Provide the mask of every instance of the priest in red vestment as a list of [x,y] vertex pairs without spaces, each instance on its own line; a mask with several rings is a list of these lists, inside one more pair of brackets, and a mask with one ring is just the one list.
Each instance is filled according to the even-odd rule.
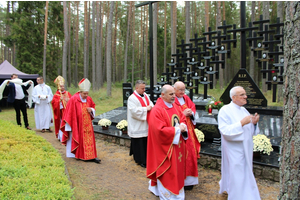
[[97,153],[96,148],[95,137],[93,128],[92,124],[92,120],[95,115],[95,104],[92,99],[88,95],[91,84],[88,79],[82,79],[78,84],[80,91],[74,94],[70,99],[67,105],[63,118],[61,125],[61,129],[63,132],[62,143],[67,145],[67,157],[74,157],[86,161],[92,161],[98,163],[102,162],[97,157]]
[[147,177],[150,179],[149,184],[149,190],[162,199],[184,199],[184,192],[185,166],[186,151],[185,146],[185,139],[187,139],[187,128],[185,122],[185,117],[182,113],[179,107],[174,104],[175,98],[175,92],[173,87],[169,85],[163,85],[161,93],[161,97],[157,99],[157,101],[150,114],[148,122],[149,127],[148,134],[147,157]]
[[200,144],[197,138],[194,130],[196,125],[195,120],[197,115],[196,113],[196,109],[195,105],[190,98],[186,95],[185,94],[185,85],[182,81],[177,81],[174,85],[175,93],[176,97],[175,100],[175,104],[179,106],[181,110],[181,112],[185,115],[188,131],[188,138],[186,142],[187,155],[186,162],[186,171],[185,188],[186,190],[190,190],[194,187],[193,186],[198,184],[198,165],[197,158],[200,158]]
[[55,129],[56,138],[57,138],[61,141],[63,133],[62,132],[60,129],[61,122],[63,114],[66,108],[67,103],[71,97],[72,96],[69,92],[65,90],[65,85],[64,87],[65,82],[64,78],[62,76],[58,76],[54,81],[54,82],[57,86],[57,90],[53,97],[52,101],[51,102],[53,110],[54,117]]

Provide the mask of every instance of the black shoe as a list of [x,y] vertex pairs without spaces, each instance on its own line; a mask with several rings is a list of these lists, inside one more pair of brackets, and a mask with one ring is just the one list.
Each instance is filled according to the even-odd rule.
[[85,162],[94,162],[98,164],[102,163],[101,162],[101,160],[97,158],[89,160],[82,160]]
[[146,168],[146,164],[140,164],[141,167]]
[[97,158],[95,158],[94,161],[95,163],[100,164],[101,162],[101,160]]
[[184,189],[187,190],[192,190],[193,189],[193,185],[189,185],[191,186],[184,186]]

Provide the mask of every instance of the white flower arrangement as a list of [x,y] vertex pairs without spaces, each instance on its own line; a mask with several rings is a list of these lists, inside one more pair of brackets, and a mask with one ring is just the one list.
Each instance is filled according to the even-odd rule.
[[205,138],[204,134],[203,133],[203,132],[196,128],[197,129],[194,129],[196,136],[199,142],[200,144],[200,142],[204,142]]
[[110,126],[112,122],[108,119],[102,118],[104,119],[99,120],[98,123],[99,126],[109,127]]
[[259,135],[253,136],[253,143],[254,143],[253,147],[253,151],[255,152],[259,152],[270,155],[270,154],[273,150],[271,143],[269,137],[268,139],[265,135],[261,134],[257,134]]
[[125,120],[121,120],[116,126],[117,128],[123,131],[127,130],[128,122]]

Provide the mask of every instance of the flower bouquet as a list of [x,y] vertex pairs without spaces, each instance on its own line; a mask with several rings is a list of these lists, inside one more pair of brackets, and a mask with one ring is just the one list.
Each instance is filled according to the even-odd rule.
[[107,130],[109,126],[110,126],[112,122],[108,119],[102,118],[104,119],[99,120],[98,123],[99,126],[102,126],[102,129]]
[[206,111],[209,111],[209,108],[214,109],[218,109],[219,111],[224,104],[222,101],[215,101],[217,100],[213,98],[213,100],[208,103],[207,104],[205,108],[206,108]]
[[200,142],[204,142],[205,138],[204,134],[203,133],[203,132],[196,128],[197,129],[194,129],[196,136],[199,142],[200,144]]
[[253,152],[257,152],[270,155],[270,154],[273,150],[271,143],[269,137],[268,139],[265,135],[261,134],[257,134],[259,135],[253,136],[253,144],[254,142],[253,148]]
[[118,129],[124,132],[125,131],[127,131],[128,122],[125,120],[121,120],[116,126]]

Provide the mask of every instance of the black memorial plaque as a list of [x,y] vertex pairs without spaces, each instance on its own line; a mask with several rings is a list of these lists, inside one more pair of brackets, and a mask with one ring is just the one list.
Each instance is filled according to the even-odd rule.
[[133,92],[133,91],[131,83],[123,83],[123,106],[127,107],[127,101],[129,97]]
[[247,105],[250,106],[259,106],[266,107],[267,105],[267,100],[253,80],[249,74],[246,69],[242,68],[238,72],[233,79],[220,98],[224,103],[225,104],[231,103],[231,99],[229,93],[231,88],[237,86],[242,86],[245,90],[247,94]]

